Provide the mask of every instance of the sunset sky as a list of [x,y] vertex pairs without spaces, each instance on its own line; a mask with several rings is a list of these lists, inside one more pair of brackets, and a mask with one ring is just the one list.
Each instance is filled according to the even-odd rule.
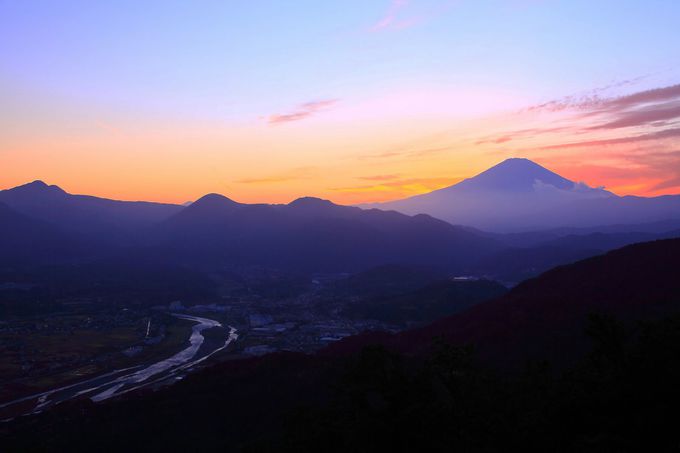
[[291,1],[66,1],[0,0],[0,189],[40,179],[69,191],[120,199],[184,202],[214,191],[243,202],[287,202],[306,194],[348,204],[396,199],[451,185],[509,157],[527,157],[567,177],[622,194],[653,195],[680,193],[680,5],[678,1],[423,0]]

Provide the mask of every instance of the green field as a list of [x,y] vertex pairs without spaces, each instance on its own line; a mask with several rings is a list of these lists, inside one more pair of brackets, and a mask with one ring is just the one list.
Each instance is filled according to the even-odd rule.
[[[22,394],[33,393],[79,381],[115,369],[124,368],[147,363],[170,356],[180,350],[186,343],[190,335],[192,323],[169,316],[162,316],[165,335],[160,343],[153,345],[144,345],[145,333],[147,317],[140,317],[127,325],[100,329],[84,328],[73,328],[66,332],[56,331],[55,327],[82,325],[83,316],[65,315],[50,318],[48,322],[53,330],[43,329],[19,333],[0,333],[0,384],[0,401]],[[143,345],[143,350],[131,358],[121,352],[134,345]]]

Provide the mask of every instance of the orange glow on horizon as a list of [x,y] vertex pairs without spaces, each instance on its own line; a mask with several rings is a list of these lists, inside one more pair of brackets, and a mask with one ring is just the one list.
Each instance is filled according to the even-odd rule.
[[[36,127],[28,132],[11,134],[0,143],[0,187],[8,188],[39,179],[72,193],[87,194],[116,199],[180,203],[195,200],[208,193],[220,193],[240,202],[286,203],[303,196],[315,196],[343,204],[389,201],[432,191],[471,177],[509,157],[526,157],[572,180],[606,188],[618,194],[647,196],[680,193],[680,135],[669,129],[657,138],[646,138],[646,130],[638,128],[603,129],[592,127],[598,121],[576,109],[546,107],[515,109],[522,99],[495,94],[443,92],[439,103],[437,93],[416,91],[355,103],[334,100],[300,105],[310,112],[281,114],[274,125],[265,118],[226,122],[179,119],[133,122],[124,119],[86,122],[67,133],[62,130]],[[479,102],[478,116],[463,115],[476,98]],[[480,112],[492,109],[495,96],[498,100],[497,109],[486,114]]]

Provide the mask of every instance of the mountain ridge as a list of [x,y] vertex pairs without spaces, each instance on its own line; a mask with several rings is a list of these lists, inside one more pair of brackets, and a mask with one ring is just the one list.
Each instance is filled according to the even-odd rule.
[[676,296],[680,293],[680,239],[675,238],[632,244],[603,254],[552,268],[539,276],[524,281],[501,297],[478,304],[465,311],[438,320],[427,326],[395,334],[372,332],[344,339],[326,348],[320,354],[343,355],[355,352],[368,344],[379,343],[410,354],[420,354],[429,349],[434,338],[440,338],[455,345],[474,344],[479,355],[493,365],[518,369],[528,361],[548,358],[558,365],[567,365],[587,349],[587,340],[584,331],[589,316],[594,314],[612,316],[626,323],[650,320],[676,313],[680,303]]
[[73,195],[54,185],[50,185],[40,180],[0,191],[0,201],[16,211],[33,218],[53,224],[62,228],[76,231],[90,235],[109,235],[113,238],[121,237],[135,229],[142,228],[160,221],[181,210],[183,206],[171,204],[140,201],[121,201],[87,195]]
[[310,197],[305,197],[284,205],[250,204],[235,203],[225,198],[203,198],[158,225],[150,234],[157,245],[171,248],[181,255],[187,253],[213,257],[219,260],[241,259],[251,263],[297,268],[342,271],[360,270],[383,264],[416,264],[440,266],[459,269],[466,260],[498,250],[501,246],[495,239],[486,238],[426,215],[410,216],[401,213],[337,205],[329,201]]
[[457,224],[498,233],[505,233],[566,227],[589,227],[619,223],[640,223],[680,218],[680,195],[669,195],[658,197],[619,196],[600,187],[594,188],[582,183],[571,181],[526,158],[510,158],[472,177],[445,188],[395,201],[358,205],[365,208],[391,209],[411,215],[423,213]]

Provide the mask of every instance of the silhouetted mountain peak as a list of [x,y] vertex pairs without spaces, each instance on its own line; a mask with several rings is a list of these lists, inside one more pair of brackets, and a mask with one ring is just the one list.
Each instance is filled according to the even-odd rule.
[[483,190],[526,191],[533,191],[538,184],[549,185],[564,190],[570,190],[575,187],[575,183],[557,174],[526,158],[509,158],[472,178],[465,180],[453,187]]
[[211,193],[205,195],[184,208],[166,221],[165,224],[170,226],[199,224],[202,225],[220,225],[232,218],[235,212],[242,208],[250,205],[244,205],[234,201],[225,196],[215,193]]
[[590,187],[584,183],[571,181],[526,158],[513,158],[505,160],[481,173],[449,187],[395,201],[360,206],[394,210],[411,215],[422,213],[459,225],[464,225],[489,231],[526,231],[567,226],[595,226],[604,224],[648,222],[678,217],[674,204],[680,203],[680,197],[665,200],[657,199],[623,200],[614,194],[603,189]]
[[189,205],[192,207],[206,207],[235,206],[240,204],[223,195],[215,193],[210,193],[202,197]]
[[44,181],[40,180],[35,180],[33,182],[18,186],[7,190],[10,192],[19,193],[32,196],[51,195],[64,195],[67,193],[62,189],[55,185],[47,185]]
[[49,185],[42,180],[36,181],[6,190],[0,190],[0,201],[16,211],[26,216],[56,225],[65,230],[98,235],[102,233],[101,240],[107,242],[125,241],[133,229],[157,223],[167,218],[182,209],[180,206],[169,204],[112,200],[88,195],[73,195],[54,185]]
[[517,157],[515,158],[510,158],[506,159],[495,166],[490,168],[537,168],[541,169],[546,170],[545,168],[536,163],[531,160],[526,158]]
[[247,206],[234,201],[227,197],[216,193],[211,193],[204,196],[192,203],[177,214],[175,218],[181,219],[182,222],[188,221],[211,222],[220,222],[224,220],[224,215],[230,216],[234,211],[243,206]]
[[289,207],[302,208],[326,208],[338,206],[331,202],[331,201],[315,197],[301,197],[289,203]]

